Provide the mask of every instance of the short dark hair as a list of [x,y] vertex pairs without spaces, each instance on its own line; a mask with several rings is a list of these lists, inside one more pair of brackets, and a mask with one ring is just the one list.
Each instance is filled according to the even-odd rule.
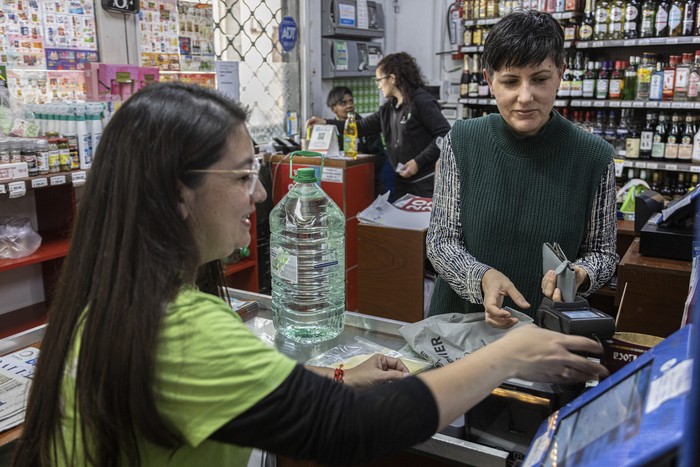
[[506,15],[499,20],[488,35],[484,44],[483,62],[489,76],[503,67],[516,67],[520,68],[541,63],[550,57],[558,69],[562,68],[565,58],[563,29],[550,14],[533,10],[516,10]]
[[353,96],[352,92],[349,87],[343,86],[336,86],[331,89],[328,95],[327,100],[327,106],[332,109],[333,106],[340,104],[343,100],[345,95]]

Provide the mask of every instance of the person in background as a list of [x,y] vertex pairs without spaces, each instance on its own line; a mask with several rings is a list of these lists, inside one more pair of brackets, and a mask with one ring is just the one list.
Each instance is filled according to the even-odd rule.
[[[379,88],[387,100],[378,111],[358,121],[358,132],[360,136],[383,135],[387,150],[389,160],[396,173],[394,190],[390,199],[396,199],[408,193],[423,197],[432,198],[433,192],[435,165],[440,154],[440,149],[436,144],[450,129],[450,125],[442,114],[438,101],[424,89],[425,84],[415,58],[404,52],[386,55],[377,65],[375,72],[375,80]],[[343,121],[336,120],[327,120],[312,116],[307,122],[307,126],[330,123],[336,125],[342,134]]]
[[517,11],[504,16],[493,28],[484,45],[485,76],[500,112],[484,117],[458,121],[444,141],[427,241],[427,254],[439,275],[431,301],[430,315],[457,311],[486,313],[486,321],[492,326],[506,328],[518,322],[503,306],[514,305],[532,316],[544,296],[561,301],[554,270],[542,276],[542,246],[544,242],[558,242],[567,258],[573,260],[578,291],[585,296],[600,288],[614,274],[618,258],[616,251],[616,216],[613,147],[604,140],[578,128],[552,109],[565,64],[562,29],[550,14],[533,11]]
[[606,374],[605,368],[571,352],[601,352],[600,346],[591,340],[526,326],[507,332],[500,340],[445,367],[412,377],[399,360],[379,355],[344,373],[301,365],[256,338],[227,302],[220,259],[250,242],[250,216],[266,194],[257,176],[259,169],[243,108],[214,90],[176,82],[149,85],[126,101],[106,126],[93,163],[54,300],[32,388],[22,434],[16,446],[14,466],[246,466],[251,446],[300,459],[315,459],[323,463],[357,464],[386,456],[420,442],[473,406],[507,378],[564,382],[583,381]]
[[[375,196],[385,193],[386,189],[381,176],[382,170],[386,161],[386,156],[380,135],[364,137],[359,137],[358,153],[369,154],[374,155],[375,173]],[[337,86],[330,89],[327,99],[327,105],[331,111],[335,114],[337,120],[344,123],[350,113],[354,114],[358,123],[362,118],[361,114],[355,113],[355,106],[352,92],[348,87],[342,86]],[[338,138],[339,146],[342,150],[344,144],[343,131],[338,131]]]

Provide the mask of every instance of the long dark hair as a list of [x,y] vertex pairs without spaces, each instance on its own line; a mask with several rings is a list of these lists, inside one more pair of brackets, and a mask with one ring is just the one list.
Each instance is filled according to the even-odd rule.
[[[153,84],[133,96],[118,110],[104,130],[77,215],[69,253],[66,258],[52,306],[28,406],[23,434],[15,452],[14,466],[47,466],[55,463],[64,446],[84,445],[86,461],[96,466],[140,465],[138,441],[141,437],[160,446],[176,449],[182,442],[181,435],[162,419],[156,408],[154,393],[154,355],[159,330],[166,307],[184,284],[195,283],[197,277],[209,278],[209,290],[216,291],[215,282],[220,281],[220,266],[214,263],[200,267],[194,234],[179,212],[179,184],[195,187],[203,181],[200,174],[184,173],[188,170],[206,168],[220,159],[247,115],[244,109],[216,92],[181,83]],[[61,429],[63,380],[67,359],[76,339],[80,339],[75,398],[80,421],[74,432],[83,434],[81,439],[64,439]]]
[[393,74],[395,77],[395,86],[399,88],[403,97],[405,106],[410,107],[415,89],[426,86],[421,71],[414,57],[404,52],[399,52],[384,56],[377,65],[377,68],[382,74],[387,76]]

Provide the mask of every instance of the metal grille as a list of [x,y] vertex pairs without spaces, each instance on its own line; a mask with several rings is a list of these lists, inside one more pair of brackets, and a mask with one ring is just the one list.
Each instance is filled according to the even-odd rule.
[[215,51],[217,60],[239,61],[241,102],[249,107],[251,112],[248,127],[255,142],[271,141],[273,136],[279,136],[286,133],[286,111],[301,111],[299,44],[290,52],[284,52],[278,41],[278,29],[283,16],[292,16],[299,23],[299,0],[217,0],[214,5],[214,17]]

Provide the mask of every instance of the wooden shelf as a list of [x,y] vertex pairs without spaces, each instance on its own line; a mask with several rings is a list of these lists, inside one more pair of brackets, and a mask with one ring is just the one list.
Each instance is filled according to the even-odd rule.
[[0,272],[10,270],[59,258],[65,257],[67,253],[69,245],[69,239],[55,239],[54,240],[42,241],[41,247],[33,254],[22,258],[14,259],[4,259],[0,260]]
[[0,339],[17,334],[32,328],[46,323],[46,304],[42,302],[36,304],[8,312],[1,315],[0,334]]
[[236,273],[250,268],[254,268],[256,265],[256,261],[253,259],[248,257],[238,262],[233,264],[227,265],[224,271],[224,276],[227,277]]

